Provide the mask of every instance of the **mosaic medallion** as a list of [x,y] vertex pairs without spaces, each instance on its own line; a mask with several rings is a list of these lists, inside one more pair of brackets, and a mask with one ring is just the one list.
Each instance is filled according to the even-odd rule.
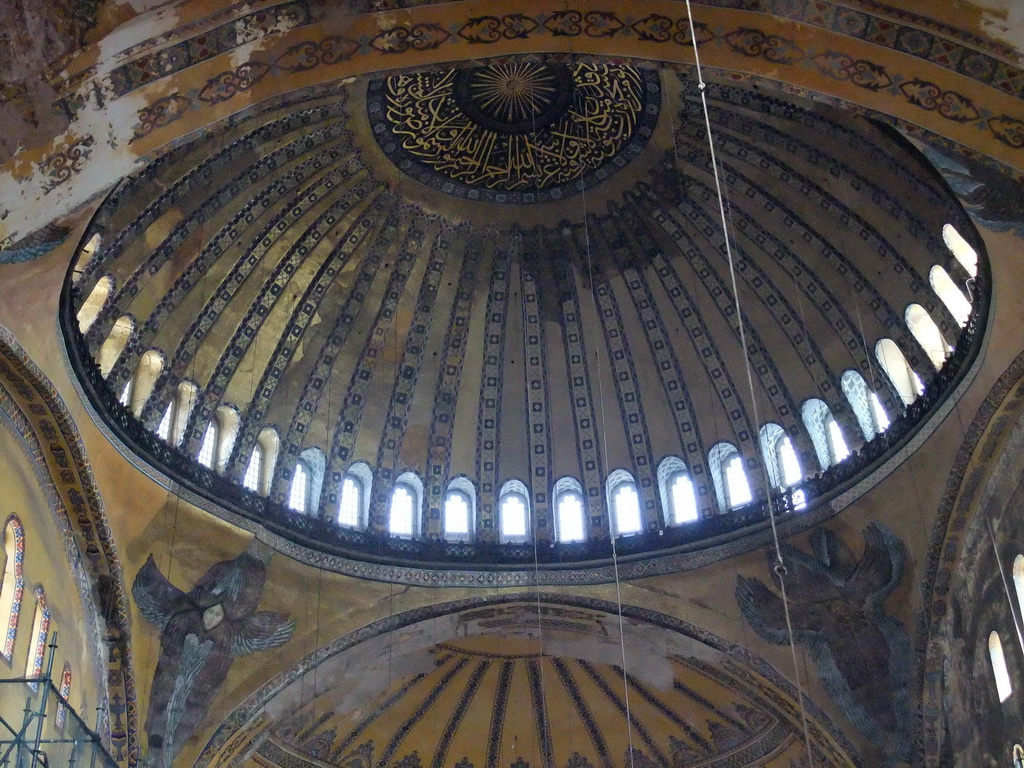
[[532,203],[565,198],[600,182],[639,153],[653,132],[660,108],[661,91],[656,72],[621,65],[581,63],[572,64],[513,61],[477,67],[400,74],[370,82],[367,105],[375,136],[383,150],[400,169],[430,187],[467,199],[501,203]]

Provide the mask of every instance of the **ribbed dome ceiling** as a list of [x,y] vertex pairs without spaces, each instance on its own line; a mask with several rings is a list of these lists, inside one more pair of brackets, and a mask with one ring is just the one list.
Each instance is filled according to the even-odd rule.
[[761,494],[757,441],[760,426],[776,422],[791,436],[806,475],[820,470],[800,409],[809,397],[826,402],[853,450],[864,441],[856,416],[838,384],[844,370],[859,371],[892,417],[902,410],[873,353],[879,339],[893,339],[927,386],[936,370],[903,319],[908,304],[921,304],[951,344],[960,327],[928,284],[930,267],[940,263],[960,283],[967,275],[941,242],[944,222],[972,231],[954,198],[911,146],[890,131],[850,113],[730,81],[709,88],[711,114],[726,195],[756,406],[750,401],[700,102],[689,73],[596,63],[513,61],[506,64],[363,78],[260,106],[160,158],[120,185],[104,202],[88,233],[100,233],[100,246],[77,283],[75,311],[105,275],[114,287],[85,336],[96,359],[119,318],[130,317],[134,328],[106,380],[119,394],[150,349],[165,361],[151,394],[137,409],[148,428],[155,431],[181,381],[195,382],[200,397],[185,426],[181,448],[194,457],[218,406],[236,410],[239,428],[223,473],[240,483],[260,434],[272,427],[281,441],[269,495],[284,503],[299,454],[316,447],[326,456],[320,513],[334,517],[344,471],[363,461],[373,474],[369,529],[382,530],[390,487],[399,473],[412,470],[424,482],[423,535],[441,536],[441,503],[450,479],[464,477],[477,490],[477,538],[494,541],[497,494],[505,481],[520,480],[529,494],[541,538],[551,538],[551,487],[563,475],[579,480],[587,500],[590,538],[606,537],[605,482],[614,469],[636,476],[646,528],[664,526],[656,469],[665,456],[676,456],[690,469],[702,515],[718,513],[707,453],[719,440],[735,444],[746,459],[755,496]]

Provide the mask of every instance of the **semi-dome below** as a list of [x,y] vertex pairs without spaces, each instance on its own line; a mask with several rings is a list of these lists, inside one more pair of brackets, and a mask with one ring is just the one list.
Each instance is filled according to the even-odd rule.
[[700,96],[692,72],[640,63],[512,58],[499,62],[366,76],[258,105],[164,154],[119,184],[99,206],[68,277],[61,318],[73,368],[95,409],[129,450],[218,509],[246,517],[303,547],[346,558],[448,569],[512,572],[607,560],[614,551],[626,565],[660,554],[691,552],[764,528],[770,511],[792,527],[890,459],[951,393],[979,349],[989,299],[988,267],[973,225],[934,167],[898,132],[860,115],[733,79],[713,81],[706,92],[729,237],[724,234]]

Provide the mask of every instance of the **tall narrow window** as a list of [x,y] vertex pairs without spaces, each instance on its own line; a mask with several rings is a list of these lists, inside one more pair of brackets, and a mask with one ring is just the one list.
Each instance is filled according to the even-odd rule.
[[1024,555],[1018,554],[1014,559],[1012,571],[1012,577],[1017,598],[1018,607],[1021,620],[1024,621]]
[[1012,693],[1012,687],[999,635],[996,631],[991,631],[989,638],[989,653],[998,696],[1000,702],[1006,701]]
[[0,586],[0,625],[5,631],[0,641],[0,647],[4,659],[9,665],[12,661],[24,588],[23,566],[25,542],[24,531],[20,520],[12,514],[7,520],[4,530],[3,550],[4,556],[3,580]]
[[129,407],[131,404],[132,398],[133,380],[129,379],[125,384],[119,397],[119,401],[122,406]]
[[135,321],[127,315],[118,319],[101,347],[98,360],[101,374],[104,378],[108,376],[135,329]]
[[132,387],[129,402],[125,404],[130,407],[136,416],[140,416],[144,407],[152,392],[158,378],[163,369],[164,362],[163,355],[158,351],[151,349],[145,352],[140,359],[132,378]]
[[613,535],[629,535],[641,532],[643,528],[639,493],[635,482],[630,474],[624,470],[617,470],[608,477],[608,486],[609,506],[611,513],[611,522]]
[[908,327],[926,353],[936,370],[941,369],[952,348],[945,340],[940,330],[926,310],[918,304],[911,304],[906,308],[905,319]]
[[[198,398],[198,386],[192,382],[187,380],[179,383],[174,401],[173,420],[171,426],[169,443],[179,446],[184,436],[187,424]],[[211,456],[211,465],[213,458]]]
[[837,422],[832,418],[828,423],[828,429],[829,441],[832,454],[836,463],[840,462],[849,457],[850,453],[842,432]]
[[978,257],[976,252],[952,224],[946,223],[942,229],[942,237],[947,247],[971,277],[977,276],[977,265]]
[[582,487],[576,479],[571,477],[563,477],[555,483],[551,494],[555,513],[554,518],[556,539],[560,542],[577,542],[586,540],[586,511]]
[[680,524],[697,520],[699,516],[693,484],[688,474],[684,472],[677,472],[672,478],[669,485],[671,502],[672,518],[672,524]]
[[752,501],[752,495],[741,456],[737,455],[729,460],[726,466],[726,485],[728,496],[728,506],[733,509],[744,505]]
[[785,436],[778,445],[778,454],[782,477],[784,485],[788,487],[797,484],[803,479],[803,475],[796,452],[789,437]]
[[296,464],[289,492],[288,506],[293,510],[297,512],[303,513],[307,512],[309,503],[310,479],[310,472],[308,467],[301,461]]
[[411,487],[403,484],[395,486],[392,493],[389,511],[389,531],[393,536],[410,537],[414,535],[414,524],[415,492]]
[[360,481],[352,475],[346,475],[342,482],[339,506],[338,520],[339,524],[345,527],[355,528],[360,525],[360,512],[362,505],[362,487]]
[[470,502],[466,494],[460,491],[449,491],[445,498],[443,514],[445,538],[459,540],[468,537],[470,530]]
[[890,425],[890,421],[886,412],[877,394],[872,392],[870,397],[872,409],[879,431],[884,432]]
[[893,385],[903,402],[907,404],[914,402],[919,396],[921,387],[919,378],[916,373],[910,366],[902,352],[895,342],[887,338],[882,338],[876,345],[876,356],[882,368]]
[[772,486],[779,489],[784,489],[799,482],[803,476],[799,461],[790,439],[783,428],[779,425],[774,423],[766,423],[760,430],[760,440],[762,453]]
[[373,475],[368,465],[364,462],[357,462],[349,466],[343,478],[338,499],[338,522],[341,526],[351,528],[362,528],[366,526],[369,509],[369,503],[373,480]]
[[500,543],[522,543],[528,541],[530,529],[530,511],[529,492],[525,485],[518,480],[509,480],[504,483],[500,490],[498,504],[498,517],[499,539]]
[[206,429],[197,459],[202,466],[212,469],[214,465],[217,449],[219,430],[215,420],[211,420],[208,424]]
[[943,267],[935,265],[930,269],[929,280],[932,288],[945,305],[956,321],[962,326],[966,325],[971,311],[971,303],[956,284],[950,277]]
[[243,486],[251,491],[258,492],[261,486],[262,480],[262,472],[264,456],[262,447],[257,443],[254,447],[247,466],[243,480]]
[[[71,691],[72,675],[70,663],[65,660],[60,680],[59,693],[65,702],[69,701]],[[67,708],[63,703],[58,705],[55,721],[55,725],[58,730],[62,730],[66,721]]]
[[50,626],[50,615],[44,591],[41,586],[36,586],[36,608],[34,618],[25,676],[31,678],[36,678],[41,676]]
[[87,332],[102,309],[114,287],[114,280],[108,276],[100,278],[82,305],[77,314],[77,318],[80,330],[83,334]]

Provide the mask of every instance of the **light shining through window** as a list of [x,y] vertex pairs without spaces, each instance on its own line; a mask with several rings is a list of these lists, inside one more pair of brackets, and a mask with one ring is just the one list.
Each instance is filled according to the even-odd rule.
[[782,472],[782,479],[785,486],[788,487],[800,482],[802,479],[802,471],[795,450],[789,437],[785,436],[779,443],[779,461]]
[[850,453],[840,428],[834,419],[828,422],[829,437],[835,462],[837,463],[842,461],[849,457]]
[[393,489],[389,511],[389,531],[392,535],[409,537],[414,534],[413,524],[414,520],[413,514],[414,510],[414,496],[410,489],[405,486],[398,486]]
[[200,464],[208,468],[212,468],[214,460],[217,438],[217,427],[212,421],[207,427],[197,459]]
[[883,407],[877,394],[873,392],[871,394],[871,404],[877,427],[880,432],[884,432],[889,427],[890,423],[889,419]]
[[468,535],[470,522],[470,507],[467,497],[462,492],[452,492],[445,498],[444,515],[444,528],[447,535],[463,536]]
[[563,543],[585,541],[585,525],[583,503],[582,497],[576,493],[565,493],[559,498],[557,507],[558,521],[558,540]]
[[730,507],[735,508],[742,506],[752,501],[752,496],[748,481],[743,466],[742,456],[736,455],[728,462],[725,473]]
[[622,535],[636,534],[642,530],[642,524],[639,498],[636,487],[633,483],[622,483],[614,490],[613,505],[617,534]]
[[309,494],[310,474],[308,470],[302,463],[297,463],[289,494],[288,505],[292,510],[299,512],[306,512]]
[[158,436],[166,442],[169,442],[171,430],[173,405],[168,405],[165,411],[157,430]]
[[698,520],[698,512],[694,490],[690,477],[684,473],[679,473],[674,476],[670,486],[673,520],[674,525]]
[[358,527],[360,523],[360,513],[362,489],[358,481],[347,475],[342,482],[341,497],[339,506],[338,519],[339,524],[346,527]]
[[499,513],[502,537],[512,540],[526,539],[527,531],[527,511],[524,497],[517,494],[507,494],[501,501]]
[[243,480],[243,486],[252,491],[258,491],[261,477],[261,467],[263,459],[263,453],[259,445],[255,446],[246,470]]

